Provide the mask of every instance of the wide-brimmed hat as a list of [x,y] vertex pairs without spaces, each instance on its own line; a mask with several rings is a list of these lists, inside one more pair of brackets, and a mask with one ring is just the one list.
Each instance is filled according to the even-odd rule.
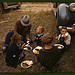
[[28,15],[24,15],[22,19],[21,20],[21,24],[24,26],[29,26],[31,23],[30,16]]

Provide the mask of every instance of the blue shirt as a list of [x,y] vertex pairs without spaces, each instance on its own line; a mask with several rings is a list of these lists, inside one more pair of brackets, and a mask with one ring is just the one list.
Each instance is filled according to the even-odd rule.
[[45,49],[45,47],[43,47],[43,51],[51,51],[54,47],[53,45],[52,48],[48,49]]

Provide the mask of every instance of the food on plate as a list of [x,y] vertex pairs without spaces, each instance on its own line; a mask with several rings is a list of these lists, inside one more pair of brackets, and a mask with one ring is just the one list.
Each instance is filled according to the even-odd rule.
[[27,63],[22,63],[22,65],[25,69],[26,68],[29,66]]
[[39,51],[35,50],[35,53],[39,54]]
[[65,47],[61,44],[55,44],[53,45],[58,47],[58,49],[63,49]]
[[39,50],[38,52],[35,48],[33,51],[33,53],[38,54],[39,54]]
[[38,46],[37,47],[33,49],[33,53],[38,54],[39,54],[39,50],[42,50],[42,47]]
[[38,49],[34,49],[38,51],[40,50]]
[[21,64],[21,67],[24,68],[28,68],[32,66],[33,62],[28,60],[25,60],[27,61],[23,61]]

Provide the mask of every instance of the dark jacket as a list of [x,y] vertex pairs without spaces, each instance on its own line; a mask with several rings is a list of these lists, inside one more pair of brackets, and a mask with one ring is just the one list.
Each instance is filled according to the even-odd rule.
[[37,59],[40,64],[41,62],[41,65],[45,67],[47,70],[51,70],[54,65],[55,67],[55,65],[58,61],[60,59],[61,55],[56,47],[53,48],[53,49],[49,51],[48,49],[48,51],[40,50],[39,55],[37,55]]
[[[42,33],[40,34],[36,34],[35,37],[36,37],[35,40],[37,44],[37,45],[41,46],[43,44],[40,38],[45,34]],[[37,40],[37,38],[38,38],[38,39]]]
[[31,24],[28,26],[24,26],[22,25],[20,20],[19,19],[16,23],[14,30],[16,32],[22,36],[23,37],[23,41],[26,42],[27,41],[26,38],[27,34],[30,35],[31,25]]
[[19,55],[21,54],[22,50],[23,49],[19,49],[19,47],[14,43],[13,43],[8,47],[6,56],[5,60],[7,64],[7,66],[10,66],[16,68],[18,63]]

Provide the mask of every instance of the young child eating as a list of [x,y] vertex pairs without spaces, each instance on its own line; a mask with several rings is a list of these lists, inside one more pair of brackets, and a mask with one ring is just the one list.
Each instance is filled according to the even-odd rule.
[[49,33],[47,33],[42,36],[42,41],[44,45],[42,50],[39,51],[39,55],[37,55],[37,59],[40,64],[41,62],[41,66],[44,66],[47,71],[49,71],[53,68],[60,58],[61,56],[60,52],[59,52],[57,47],[51,45],[53,40],[53,36]]
[[56,40],[58,40],[60,44],[64,45],[64,49],[68,50],[66,49],[68,49],[71,42],[71,37],[69,33],[67,32],[67,28],[66,27],[62,27],[62,29],[60,31],[61,35],[60,33],[58,37],[56,37]]
[[41,40],[43,35],[44,35],[43,31],[44,33],[44,28],[42,26],[38,26],[36,30],[35,40],[37,43],[37,45],[42,45],[42,41]]
[[5,60],[8,67],[9,66],[16,68],[18,63],[19,57],[19,56],[23,51],[24,43],[21,48],[22,36],[17,33],[14,33],[12,37],[11,38],[11,43],[8,48],[7,51]]

